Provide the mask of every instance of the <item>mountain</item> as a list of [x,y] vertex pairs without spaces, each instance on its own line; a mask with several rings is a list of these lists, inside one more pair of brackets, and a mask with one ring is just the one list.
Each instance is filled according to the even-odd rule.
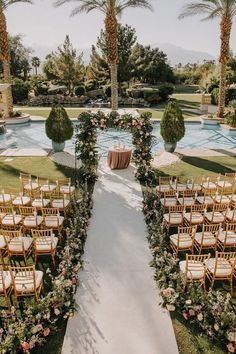
[[186,49],[169,43],[157,43],[150,45],[153,47],[157,47],[165,53],[166,53],[169,61],[171,65],[175,65],[179,63],[185,64],[190,63],[200,63],[204,61],[205,60],[214,60],[217,58],[212,55],[206,52],[197,51],[193,50]]

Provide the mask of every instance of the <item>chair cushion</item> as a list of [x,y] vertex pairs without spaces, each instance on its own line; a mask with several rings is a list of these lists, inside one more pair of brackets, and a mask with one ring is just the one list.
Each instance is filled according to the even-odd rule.
[[9,245],[9,250],[14,253],[15,252],[23,252],[23,251],[22,242],[24,246],[24,250],[27,251],[31,246],[33,241],[32,238],[28,237],[23,237],[19,236],[21,237],[14,237],[14,238],[10,240]]
[[3,283],[4,281],[5,289],[7,289],[11,286],[12,282],[12,280],[11,275],[9,271],[3,271],[2,273],[3,277],[3,281],[1,275],[0,277],[0,292],[3,292]]
[[217,183],[219,187],[226,188],[231,188],[232,186],[232,184],[228,181],[218,181],[218,183]]
[[170,213],[172,214],[166,213],[168,214],[164,214],[164,219],[167,223],[175,225],[178,225],[182,223],[183,221],[183,219],[182,214],[178,213]]
[[18,225],[22,220],[22,216],[20,215],[15,215],[14,217],[14,222],[13,220],[13,215],[11,215],[7,214],[3,219],[2,221],[2,225],[14,225],[14,223],[15,221],[15,225]]
[[54,199],[52,202],[52,207],[55,208],[63,209],[63,208],[68,206],[70,202],[68,199],[64,199],[64,206],[63,203],[63,199]]
[[0,249],[4,249],[6,246],[6,242],[3,236],[1,234],[0,237]]
[[200,204],[212,205],[214,202],[212,198],[213,197],[208,196],[204,197],[205,196],[198,196],[196,199],[196,201]]
[[[212,233],[210,232],[205,232],[204,234],[204,238],[203,238],[203,234],[202,232],[197,232],[195,235],[195,241],[199,244],[203,244],[203,246],[214,246],[216,243],[216,239]],[[202,237],[203,239],[203,242],[202,241]]]
[[67,194],[72,193],[75,191],[75,187],[73,186],[64,185],[60,186],[60,192]]
[[23,225],[26,227],[35,227],[39,226],[42,222],[43,220],[42,216],[37,216],[37,220],[35,216],[26,216],[23,222]]
[[204,220],[204,216],[199,212],[192,212],[192,221],[191,218],[191,213],[187,213],[185,214],[185,218],[190,224],[190,219],[192,224],[202,224]]
[[202,188],[209,189],[216,189],[217,187],[215,183],[211,182],[205,182],[202,184]]
[[20,197],[21,196],[17,197],[13,200],[13,205],[26,205],[30,203],[30,198],[26,196]]
[[171,186],[169,185],[159,185],[157,188],[159,192],[163,192],[161,193],[167,192],[171,190]]
[[202,188],[201,185],[197,184],[193,183],[195,184],[190,183],[188,185],[187,183],[187,188],[191,190],[197,191],[201,191]]
[[45,226],[55,228],[62,225],[64,220],[64,217],[55,215],[49,215],[51,216],[46,216],[44,220],[45,224]]
[[209,212],[205,213],[205,218],[209,221],[215,223],[223,223],[225,219],[225,217],[221,212],[215,211],[213,216],[213,212]]
[[175,183],[173,184],[171,184],[172,189],[179,192],[182,192],[187,190],[187,186],[186,184],[182,184],[178,183],[176,187],[176,184]]
[[187,206],[190,206],[195,204],[195,199],[192,197],[186,197],[184,198],[178,198],[178,200],[179,204]]
[[[223,259],[218,259],[217,263],[216,276],[217,277],[226,277],[230,276],[232,271],[232,267],[230,261]],[[209,271],[213,274],[214,272],[216,261],[216,259],[214,258],[210,258],[209,262],[207,263],[207,267]]]
[[233,222],[236,222],[236,211],[235,214],[233,210],[227,210],[226,217],[227,219]]
[[37,237],[35,244],[35,247],[37,251],[50,251],[52,249],[54,250],[56,247],[58,243],[58,238],[53,236],[54,237],[47,236],[43,237],[43,236],[41,237]]
[[232,231],[228,231],[227,234],[227,238],[225,241],[226,235],[226,231],[221,231],[218,238],[220,242],[221,241],[223,243],[225,242],[226,245],[236,245],[236,233]]
[[168,207],[171,206],[175,206],[177,203],[177,201],[175,197],[169,197],[165,198],[162,198],[160,199],[161,205]]
[[49,199],[43,199],[43,203],[41,197],[40,199],[34,199],[32,203],[32,206],[38,208],[47,207],[49,205],[50,201]]
[[186,261],[181,261],[179,264],[180,269],[181,273],[182,273],[187,276],[188,279],[199,279],[199,280],[204,278],[204,274],[205,270],[204,265],[199,261],[188,261],[188,271],[186,275]]
[[35,189],[39,188],[39,184],[35,182],[30,183],[32,184],[29,183],[25,185],[24,184],[24,189],[29,190]]
[[3,194],[5,195],[0,194],[0,204],[3,204],[5,201],[5,203],[9,203],[11,201],[11,197],[10,194]]
[[57,185],[53,184],[47,185],[49,184],[44,184],[46,185],[42,185],[40,189],[40,191],[45,192],[49,192],[54,191],[57,187]]
[[[193,241],[191,237],[187,234],[180,234],[179,237],[179,248],[188,248],[192,246]],[[170,239],[175,246],[177,247],[178,245],[178,234],[174,234],[170,236]]]
[[214,200],[218,203],[227,204],[230,202],[230,198],[226,195],[219,196],[219,195],[215,197],[214,196]]
[[[24,293],[30,292],[34,291],[34,287],[33,276],[31,273],[27,275],[23,274],[25,273],[17,273],[14,279],[15,281],[16,290],[19,292]],[[43,273],[44,272],[36,270],[38,271],[35,271],[35,277],[36,289],[38,289],[42,281],[43,277]]]

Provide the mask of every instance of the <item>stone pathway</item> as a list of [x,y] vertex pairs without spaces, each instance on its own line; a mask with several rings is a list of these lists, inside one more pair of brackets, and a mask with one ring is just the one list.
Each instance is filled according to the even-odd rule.
[[94,208],[85,249],[84,268],[79,277],[80,283],[76,296],[76,300],[79,305],[78,311],[73,318],[69,320],[63,346],[62,354],[178,354],[174,332],[169,314],[159,306],[160,299],[153,278],[153,272],[149,265],[151,257],[146,238],[146,229],[141,208],[142,195],[140,186],[134,179],[134,168],[130,166],[128,170],[111,171],[103,161],[99,167],[99,180],[96,184],[94,195]]

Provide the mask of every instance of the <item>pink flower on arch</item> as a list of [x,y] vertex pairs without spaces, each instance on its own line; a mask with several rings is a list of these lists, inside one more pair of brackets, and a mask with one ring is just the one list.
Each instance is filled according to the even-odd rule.
[[24,352],[27,352],[30,348],[30,347],[29,343],[25,341],[26,342],[22,342],[21,346]]

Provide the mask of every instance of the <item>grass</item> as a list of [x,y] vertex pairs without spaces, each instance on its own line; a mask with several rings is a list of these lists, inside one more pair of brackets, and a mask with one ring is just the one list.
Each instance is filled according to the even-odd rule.
[[19,176],[20,172],[32,174],[34,176],[51,178],[53,180],[60,178],[66,177],[70,177],[74,180],[74,171],[70,168],[59,165],[52,161],[47,157],[11,157],[13,158],[0,157],[0,187],[8,187],[15,188],[19,187]]
[[219,173],[223,174],[227,173],[231,173],[236,171],[236,157],[227,156],[217,157],[194,157],[184,156],[181,162],[176,164],[160,168],[157,172],[160,175],[168,175],[173,176],[180,177],[180,179],[185,181],[191,177],[199,178],[203,176],[216,177]]

